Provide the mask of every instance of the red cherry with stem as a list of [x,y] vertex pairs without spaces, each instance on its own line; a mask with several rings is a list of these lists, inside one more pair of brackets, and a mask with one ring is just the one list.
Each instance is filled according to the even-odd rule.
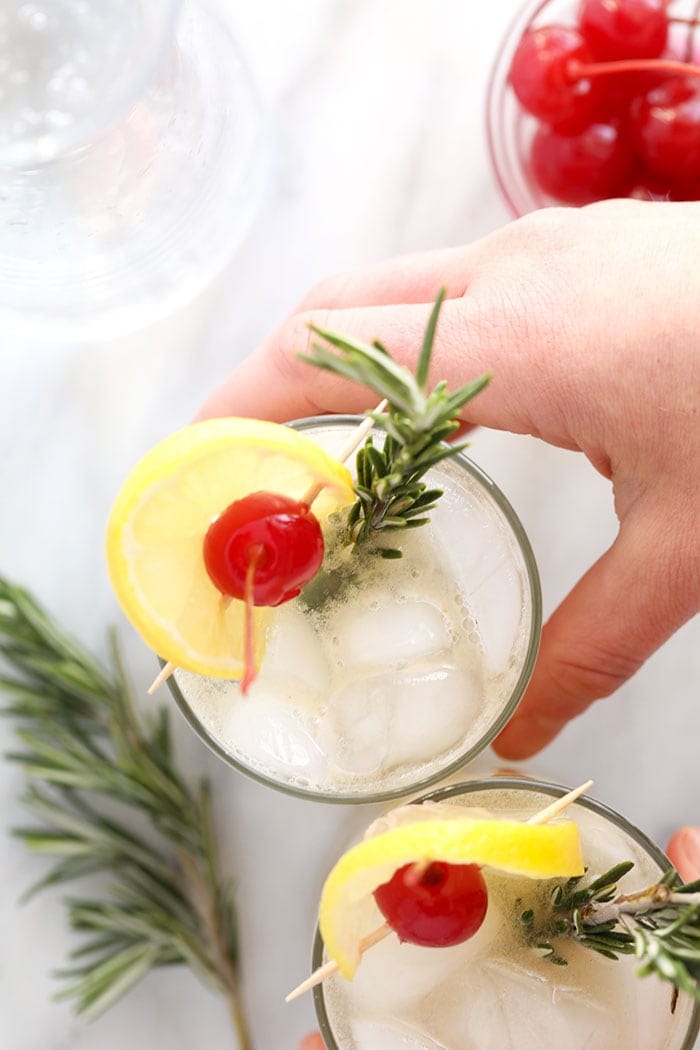
[[276,606],[295,597],[320,568],[323,559],[324,545],[321,529],[308,505],[283,496],[258,491],[232,503],[211,523],[204,539],[204,561],[211,580],[223,595],[244,601],[252,551],[256,552],[253,581],[249,584],[253,604],[259,606]]
[[596,59],[604,60],[627,59],[653,59],[661,55],[666,45],[669,26],[669,18],[666,10],[667,0],[582,0],[579,11],[578,23],[579,28]]
[[388,924],[397,934],[400,940],[427,947],[445,947],[460,943],[473,936],[483,923],[488,907],[487,889],[479,867],[474,864],[452,864],[436,861],[421,870],[418,864],[408,864],[398,869],[390,880],[375,890],[375,899]]
[[521,104],[529,113],[550,124],[575,121],[581,126],[587,123],[593,111],[595,100],[592,82],[587,77],[571,77],[570,63],[591,64],[593,57],[582,35],[573,27],[554,25],[529,30],[523,35],[512,61],[509,77],[512,88]]
[[619,120],[606,123],[594,123],[576,136],[559,135],[556,130],[545,126],[539,128],[533,139],[530,156],[532,173],[539,186],[548,194],[567,204],[579,205],[618,195],[624,195],[633,166],[633,154],[630,142]]
[[635,102],[632,108],[632,129],[636,148],[647,170],[654,175],[669,178],[678,183],[690,183],[700,179],[700,77],[678,77],[666,81]]

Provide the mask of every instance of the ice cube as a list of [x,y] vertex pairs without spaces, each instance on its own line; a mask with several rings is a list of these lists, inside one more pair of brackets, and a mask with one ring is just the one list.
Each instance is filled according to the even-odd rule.
[[370,1020],[358,1020],[351,1023],[352,1045],[355,1050],[449,1050],[444,1043],[437,1041],[413,1025],[406,1023],[382,1023]]
[[435,543],[435,549],[449,567],[459,587],[467,593],[478,589],[484,581],[502,561],[507,551],[502,520],[480,495],[470,489],[474,483],[466,482],[465,486],[457,490],[446,490],[431,514],[430,531]]
[[427,761],[459,744],[478,715],[481,695],[478,678],[466,670],[447,665],[419,673],[408,673],[393,677],[393,714],[388,745],[387,764],[392,765]]
[[260,682],[272,682],[283,691],[307,691],[317,697],[323,697],[327,690],[330,676],[330,671],[322,644],[307,615],[293,603],[276,612],[274,623],[265,651],[260,674]]
[[[373,597],[373,591],[362,592],[362,608],[358,608],[358,600],[340,608],[331,626],[333,633],[338,639],[338,655],[347,668],[383,667],[397,667],[449,651],[451,641],[444,615],[436,606],[427,601],[409,599],[402,601]],[[377,608],[372,608],[372,601],[379,603]]]
[[320,783],[326,778],[327,762],[303,716],[274,695],[263,693],[259,688],[255,696],[237,697],[230,702],[227,712],[220,715],[217,737],[225,748],[234,754],[238,754],[255,768],[293,779],[316,784]]
[[428,761],[457,745],[463,738],[479,710],[480,692],[477,677],[450,665],[439,665],[414,671],[392,672],[356,679],[330,699],[321,739],[323,745],[340,768],[352,773],[366,774],[408,763]]
[[328,711],[319,731],[319,741],[333,763],[340,769],[349,773],[367,775],[375,773],[384,765],[388,747],[392,709],[387,693],[391,684],[391,676],[378,676],[351,683],[329,699]]
[[435,541],[435,554],[443,560],[478,626],[479,633],[489,665],[497,672],[505,669],[520,636],[527,633],[529,622],[529,608],[524,591],[524,568],[522,558],[500,512],[485,503],[483,498],[469,491],[470,482],[466,482],[465,492],[447,491],[431,515],[431,533]]
[[594,1047],[598,1050],[614,1050],[624,1043],[624,1034],[612,1010],[598,999],[584,993],[580,988],[566,984],[561,971],[550,964],[551,974],[522,966],[512,960],[501,957],[488,959],[462,975],[460,985],[453,983],[443,1001],[431,1004],[430,1030],[450,1046],[459,1046],[461,1050],[501,1050],[505,1047],[516,1047],[520,1050],[541,1050],[542,1046]]
[[396,936],[388,937],[365,954],[347,993],[353,1000],[353,1010],[364,1015],[374,1014],[378,1016],[405,1016],[416,1008],[418,1003],[435,993],[439,986],[454,974],[476,964],[479,956],[487,952],[502,928],[503,917],[490,900],[486,917],[481,927],[473,937],[461,944],[443,948],[428,948],[400,942]]

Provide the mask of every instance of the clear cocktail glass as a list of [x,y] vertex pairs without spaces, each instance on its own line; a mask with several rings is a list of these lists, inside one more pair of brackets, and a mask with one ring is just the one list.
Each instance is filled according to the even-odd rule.
[[[400,533],[404,558],[388,561],[368,554],[339,555],[326,574],[327,593],[319,599],[313,583],[296,599],[275,610],[259,677],[244,697],[236,682],[209,679],[179,669],[168,682],[176,700],[191,725],[216,754],[235,768],[288,793],[317,800],[356,803],[393,798],[420,790],[456,771],[485,748],[512,715],[532,672],[542,626],[540,586],[532,550],[515,512],[493,482],[462,453],[441,463],[427,474],[427,485],[445,490],[427,525]],[[355,417],[318,417],[291,424],[336,454],[362,420]]]

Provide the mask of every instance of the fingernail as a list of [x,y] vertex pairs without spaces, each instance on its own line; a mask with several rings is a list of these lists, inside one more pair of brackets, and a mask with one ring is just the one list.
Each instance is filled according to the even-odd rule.
[[700,827],[685,826],[679,829],[672,837],[667,848],[669,858],[686,882],[700,878]]

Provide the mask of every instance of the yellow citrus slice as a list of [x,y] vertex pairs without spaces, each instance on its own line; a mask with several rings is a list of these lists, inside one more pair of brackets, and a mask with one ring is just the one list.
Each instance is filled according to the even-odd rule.
[[[352,479],[346,468],[303,434],[282,425],[256,420],[229,418],[195,423],[165,439],[142,459],[127,478],[116,499],[108,521],[106,547],[109,576],[123,610],[147,643],[163,658],[183,668],[214,677],[241,678],[244,672],[244,602],[224,600],[208,576],[203,559],[203,539],[212,520],[234,501],[254,492],[263,491],[300,499],[319,486],[323,489],[313,503],[313,512],[321,522],[332,511],[353,501]],[[256,665],[261,661],[269,609],[255,608]]]
[[319,911],[319,926],[327,951],[344,977],[351,980],[361,957],[360,940],[376,922],[378,915],[372,896],[375,889],[390,880],[397,869],[411,862],[439,861],[458,864],[472,863],[496,868],[508,873],[539,879],[583,875],[584,867],[577,825],[571,821],[542,825],[533,825],[513,820],[459,818],[418,821],[393,828],[363,841],[344,854],[332,870],[323,887]]

